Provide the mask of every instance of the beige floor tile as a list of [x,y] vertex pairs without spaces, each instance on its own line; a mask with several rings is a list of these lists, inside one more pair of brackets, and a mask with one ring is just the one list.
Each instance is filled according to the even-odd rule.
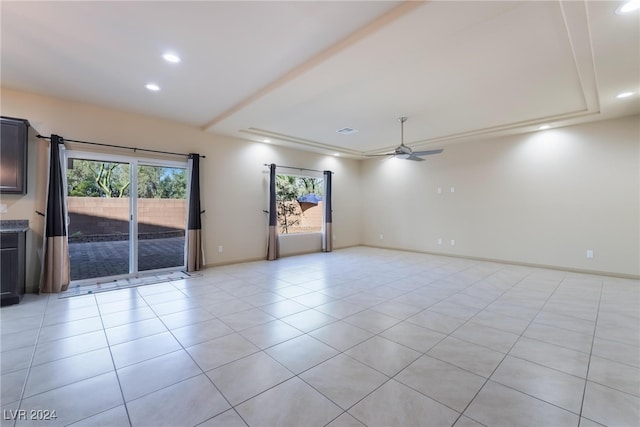
[[300,375],[302,379],[345,410],[349,408],[388,380],[388,377],[348,356],[341,354],[318,365]]
[[465,416],[461,416],[456,422],[453,426],[454,427],[482,427],[483,425]]
[[167,329],[161,321],[157,317],[127,324],[111,328],[105,329],[108,341],[110,345],[114,345],[140,338],[153,335],[167,331]]
[[312,292],[312,290],[299,286],[293,285],[291,286],[275,289],[274,292],[281,296],[285,298],[291,298],[306,294]]
[[591,351],[593,336],[545,325],[537,324],[531,324],[523,334],[526,337],[535,339],[585,353],[590,353]]
[[202,305],[200,301],[196,299],[188,298],[184,298],[176,300],[171,300],[167,302],[159,303],[154,304],[150,307],[157,316],[161,316],[175,313],[183,311],[190,310],[200,307]]
[[343,411],[328,399],[298,378],[295,377],[235,407],[242,418],[252,427],[269,426],[324,426],[339,415]]
[[471,343],[452,337],[447,337],[426,353],[431,356],[479,375],[488,378],[493,372],[504,357],[504,354],[476,344]]
[[511,350],[509,354],[516,357],[527,360],[583,378],[586,377],[589,360],[589,355],[578,351],[537,340],[521,337]]
[[453,337],[484,346],[503,353],[508,353],[519,337],[518,335],[485,326],[471,322],[469,322],[456,330],[452,335]]
[[593,335],[595,328],[595,321],[587,320],[569,316],[560,313],[545,311],[543,311],[538,314],[534,320],[533,324],[541,324],[569,330],[575,332],[588,335]]
[[155,318],[156,314],[148,307],[142,307],[136,309],[104,315],[101,316],[102,322],[104,324],[104,328],[110,328],[126,324],[140,321],[148,319]]
[[303,335],[269,348],[264,351],[294,373],[298,374],[338,354],[336,350],[317,340],[308,335]]
[[281,318],[281,320],[294,327],[304,332],[309,332],[323,326],[334,322],[338,320],[336,318],[320,312],[314,309],[309,309],[304,311]]
[[482,389],[463,414],[485,425],[506,426],[516,425],[537,427],[542,426],[577,426],[579,417],[577,415],[517,391],[493,382],[489,381]]
[[3,374],[28,368],[30,366],[32,357],[34,352],[34,347],[25,347],[17,349],[4,351],[0,354],[0,373]]
[[24,370],[15,371],[0,375],[0,399],[3,405],[12,402],[17,401],[21,398],[23,389],[27,376],[28,369],[22,369]]
[[270,388],[287,380],[294,376],[291,372],[265,353],[259,352],[207,372],[208,376],[214,383],[232,405],[236,405]]
[[486,381],[483,377],[474,374],[428,356],[422,356],[398,374],[394,379],[459,412],[463,411]]
[[329,427],[366,427],[352,416],[345,412],[326,426]]
[[425,310],[417,314],[408,318],[407,321],[432,330],[445,334],[450,334],[465,323],[465,320],[453,317],[427,310]]
[[453,302],[446,298],[445,300],[433,305],[429,307],[429,310],[437,313],[444,314],[451,317],[459,318],[464,320],[468,320],[477,314],[481,309],[458,304]]
[[579,427],[606,427],[601,424],[583,417],[581,417]]
[[97,306],[95,304],[92,306],[67,310],[63,310],[55,312],[48,310],[45,314],[43,324],[45,326],[84,319],[99,316],[100,314]]
[[169,427],[180,426],[194,426],[219,414],[230,408],[227,402],[206,376],[202,374],[165,388],[132,401],[127,404],[132,426],[165,426]]
[[338,321],[315,330],[310,333],[310,335],[319,340],[340,351],[344,351],[372,337],[374,334],[342,321]]
[[373,295],[367,291],[363,291],[345,298],[343,300],[360,306],[365,308],[369,308],[376,305],[387,301],[387,298],[380,296]]
[[24,395],[27,397],[67,385],[79,381],[106,373],[114,370],[110,352],[107,348],[92,351],[42,364],[31,368],[25,389]]
[[473,322],[485,326],[519,335],[529,326],[529,321],[496,313],[486,310],[484,310],[473,317]]
[[203,308],[201,307],[166,315],[160,317],[160,319],[165,325],[170,330],[179,328],[197,323],[214,319],[214,316],[209,312]]
[[402,322],[388,329],[379,335],[383,337],[413,349],[421,353],[426,352],[447,336],[441,333],[407,322]]
[[160,356],[132,365],[122,368],[118,370],[118,375],[121,387],[124,397],[127,402],[202,373],[200,369],[184,349]]
[[262,349],[264,349],[283,342],[303,334],[301,331],[279,320],[276,320],[265,323],[240,331],[240,334],[257,346]]
[[342,319],[364,310],[364,308],[358,305],[341,300],[337,300],[315,307],[315,311],[316,310],[338,319]]
[[205,321],[196,323],[172,330],[171,332],[174,336],[184,347],[188,347],[230,334],[235,332],[230,327],[217,318]]
[[237,413],[234,409],[230,409],[208,420],[203,423],[198,425],[198,427],[246,427],[247,425]]
[[256,307],[260,307],[278,302],[284,300],[285,298],[273,292],[259,292],[249,296],[242,297],[242,300]]
[[117,369],[149,359],[181,349],[180,345],[169,332],[159,334],[142,338],[116,345],[110,347],[115,365]]
[[[122,397],[115,372],[111,372],[91,378],[27,398],[22,401],[21,409],[28,411],[47,409],[56,412],[55,425],[67,425],[87,418],[123,404]],[[27,420],[23,422],[18,422],[15,426],[42,426],[44,422],[36,420]]]
[[593,355],[592,354],[589,366],[588,380],[614,389],[640,397],[640,369],[627,365],[619,363]]
[[33,329],[21,332],[2,334],[0,341],[2,345],[0,350],[3,352],[20,348],[27,347],[31,347],[35,346],[38,335],[39,329]]
[[490,379],[502,384],[537,398],[570,411],[579,415],[582,403],[582,395],[585,385],[585,380],[574,376],[527,361],[509,356],[507,356]]
[[2,324],[1,334],[18,333],[30,330],[39,329],[43,321],[43,317],[41,313],[34,316],[19,317],[19,320],[9,321],[2,319]]
[[86,352],[108,347],[104,331],[101,330],[84,334],[47,342],[39,343],[36,347],[33,359],[33,365],[38,365],[59,359],[72,356]]
[[124,405],[121,405],[105,411],[69,425],[69,427],[103,427],[128,426],[130,425],[128,415]]
[[640,398],[588,381],[585,392],[582,416],[608,426],[635,426],[640,425]]
[[264,311],[273,316],[277,318],[282,318],[297,313],[305,311],[309,309],[307,306],[293,300],[285,300],[278,302],[260,307]]
[[378,336],[376,336],[348,350],[346,354],[369,366],[374,368],[388,376],[393,376],[417,359],[421,354],[409,348],[388,340]]
[[240,335],[236,333],[227,335],[192,346],[186,349],[204,372],[218,367],[225,364],[239,359],[259,351],[257,347]]
[[69,337],[102,330],[103,328],[103,324],[100,317],[92,317],[92,318],[75,321],[44,327],[41,329],[38,341],[40,343]]
[[101,315],[105,315],[147,307],[149,306],[146,301],[141,297],[132,297],[132,298],[106,303],[99,304],[99,310]]
[[241,312],[227,315],[220,317],[223,322],[236,331],[247,329],[276,319],[274,317],[257,308],[253,308]]
[[450,426],[458,417],[458,413],[412,389],[394,380],[390,380],[351,409],[348,412],[366,426]]
[[[307,294],[301,295],[290,299],[290,301],[298,303],[308,308],[314,308],[321,305],[326,304],[330,302],[335,300],[335,299],[321,292],[312,292]],[[351,301],[348,301],[345,299],[346,303]]]
[[592,353],[600,357],[626,364],[640,368],[640,346],[634,346],[614,341],[607,340],[596,337],[594,339]]
[[375,334],[378,334],[387,329],[401,322],[399,319],[374,311],[371,309],[367,309],[344,319],[344,321]]
[[370,307],[374,311],[382,313],[400,320],[404,320],[411,316],[412,316],[423,310],[421,308],[394,300],[392,300]]

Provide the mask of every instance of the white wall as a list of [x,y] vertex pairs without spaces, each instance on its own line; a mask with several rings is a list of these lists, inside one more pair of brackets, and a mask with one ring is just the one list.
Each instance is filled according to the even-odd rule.
[[[624,275],[640,276],[640,118],[630,117],[526,134],[447,145],[443,154],[429,157],[423,163],[398,160],[367,160],[362,164],[363,212],[363,243],[369,245],[456,255]],[[594,259],[586,259],[587,249],[594,250]],[[438,237],[443,239],[443,245],[436,244]],[[443,194],[436,193],[439,186]],[[455,246],[449,244],[454,238]]]
[[[270,163],[322,170],[329,169],[334,172],[333,190],[335,248],[357,245],[360,241],[360,200],[359,161],[316,154],[211,134],[192,126],[155,118],[118,111],[2,88],[1,115],[28,119],[41,135],[57,134],[65,138],[177,152],[196,152],[207,157],[201,161],[201,189],[202,209],[207,210],[203,217],[203,227],[206,264],[212,265],[265,258],[266,254],[267,227],[268,219],[263,210],[268,208],[268,169],[263,164]],[[2,195],[2,203],[8,204],[8,213],[2,214],[1,219],[29,219],[31,228],[27,258],[28,271],[27,280],[28,290],[33,291],[37,288],[40,261],[36,253],[41,244],[44,220],[34,212],[44,209],[48,142],[32,138],[29,145],[28,195]],[[223,246],[224,252],[218,254],[218,246]],[[296,253],[295,246],[287,254]],[[309,244],[302,244],[301,253]],[[130,150],[118,153],[130,155]],[[85,150],[89,146],[75,146]]]
[[[204,244],[208,266],[263,258],[266,254],[268,191],[268,169],[262,164],[273,163],[335,172],[333,178],[334,248],[363,244],[598,272],[640,276],[640,117],[636,116],[528,134],[447,145],[444,153],[421,162],[394,160],[355,161],[210,134],[194,126],[2,88],[1,115],[27,118],[41,134],[55,133],[67,138],[162,150],[199,153],[208,156],[201,163]],[[29,147],[28,195],[2,195],[2,201],[10,210],[1,219],[29,219],[32,230],[28,238],[27,277],[29,289],[34,291],[39,273],[37,250],[41,244],[43,220],[34,210],[44,210],[44,184],[46,180],[47,141],[31,139]],[[283,255],[305,252],[320,245],[312,234],[308,241],[296,239],[284,243]],[[595,258],[587,260],[585,250],[593,249]],[[443,245],[436,245],[437,238],[443,238]],[[456,246],[448,245],[451,238],[456,240]],[[222,244],[224,253],[216,251]]]

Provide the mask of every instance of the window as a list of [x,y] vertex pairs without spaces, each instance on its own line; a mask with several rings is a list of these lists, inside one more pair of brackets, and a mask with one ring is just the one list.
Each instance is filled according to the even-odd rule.
[[324,183],[322,178],[307,177],[278,174],[276,178],[276,192],[277,216],[280,234],[311,233],[322,232],[323,226],[323,205]]

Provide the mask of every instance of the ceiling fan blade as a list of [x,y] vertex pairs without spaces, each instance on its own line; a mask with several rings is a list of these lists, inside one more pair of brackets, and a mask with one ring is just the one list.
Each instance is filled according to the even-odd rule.
[[415,151],[411,154],[414,156],[421,156],[438,154],[443,152],[443,149],[434,149],[436,150],[419,151]]
[[419,161],[423,161],[426,159],[424,159],[415,155],[417,154],[415,152],[408,157],[407,156],[406,160]]

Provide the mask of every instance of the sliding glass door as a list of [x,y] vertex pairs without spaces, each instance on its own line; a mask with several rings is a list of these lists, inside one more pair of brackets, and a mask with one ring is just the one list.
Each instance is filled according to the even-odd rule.
[[71,280],[92,282],[97,278],[134,276],[138,273],[159,270],[176,270],[184,267],[185,228],[186,218],[186,162],[171,162],[128,158],[123,156],[109,156],[69,151],[67,155],[67,186]]
[[137,253],[138,271],[145,271],[184,266],[186,203],[186,168],[146,165],[138,165],[137,223],[138,249]]

